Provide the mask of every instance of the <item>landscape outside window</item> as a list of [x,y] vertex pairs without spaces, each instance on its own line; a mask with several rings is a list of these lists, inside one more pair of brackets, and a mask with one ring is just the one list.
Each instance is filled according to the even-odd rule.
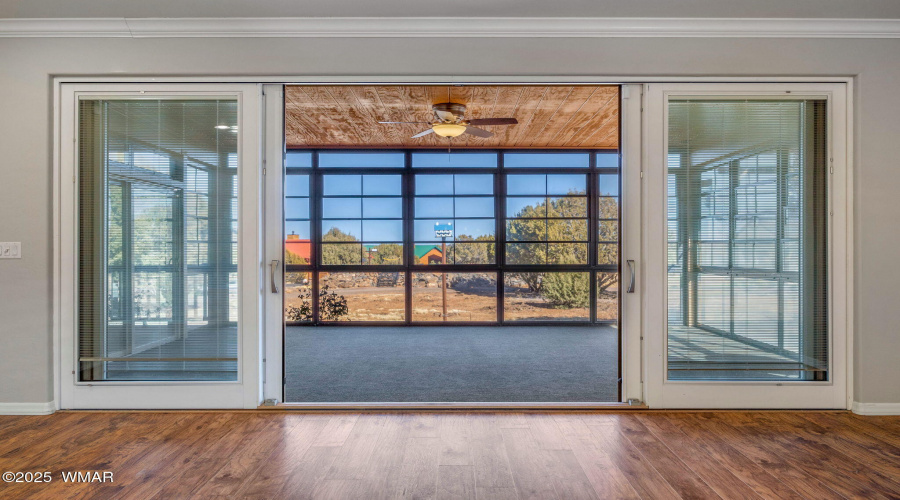
[[573,322],[578,323],[611,323],[618,319],[618,283],[619,157],[616,151],[363,151],[288,151],[285,166],[285,318],[288,324],[340,323],[365,324],[508,324]]

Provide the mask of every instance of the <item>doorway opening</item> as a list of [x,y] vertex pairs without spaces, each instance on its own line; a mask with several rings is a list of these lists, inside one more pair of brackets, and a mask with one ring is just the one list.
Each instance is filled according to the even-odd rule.
[[290,86],[285,88],[285,155],[282,209],[284,244],[284,400],[289,403],[436,402],[621,402],[620,270],[621,174],[619,86]]

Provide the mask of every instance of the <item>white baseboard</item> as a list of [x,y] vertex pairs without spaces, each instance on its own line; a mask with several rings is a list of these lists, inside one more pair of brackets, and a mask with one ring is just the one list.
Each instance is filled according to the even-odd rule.
[[851,409],[853,413],[861,415],[870,415],[874,416],[879,415],[900,415],[900,403],[867,403],[853,402]]
[[0,415],[48,415],[54,413],[56,410],[56,404],[53,400],[49,402],[39,403],[4,403],[0,402]]

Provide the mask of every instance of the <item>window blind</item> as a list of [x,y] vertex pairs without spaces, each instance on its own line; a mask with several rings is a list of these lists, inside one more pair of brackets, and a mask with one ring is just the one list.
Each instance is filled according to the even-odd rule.
[[827,380],[828,355],[827,294],[827,184],[826,101],[819,100],[670,99],[668,106],[668,345],[668,379],[761,380]]
[[79,102],[78,119],[79,222],[78,289],[78,364],[80,381],[149,380],[237,380],[237,191],[237,101],[228,100],[85,99]]

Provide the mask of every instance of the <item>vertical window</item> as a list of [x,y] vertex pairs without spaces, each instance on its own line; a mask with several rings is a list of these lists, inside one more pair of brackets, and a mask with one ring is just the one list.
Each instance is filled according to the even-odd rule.
[[237,380],[237,102],[233,100],[81,100],[79,107],[79,272],[78,379],[82,381],[145,380]]
[[[415,176],[414,229],[415,251],[416,264],[492,264],[496,261],[495,252],[495,215],[494,174],[420,174]],[[448,226],[449,237],[439,236],[435,228],[443,225]]]
[[337,175],[327,174],[322,176],[322,261],[322,265],[403,265],[403,204],[400,175]]
[[619,278],[620,210],[621,203],[620,190],[620,175],[619,154],[607,152],[596,154],[595,159],[597,194],[597,212],[596,275],[595,279],[596,293],[595,319],[599,322],[617,322],[619,317]]
[[292,322],[311,322],[313,317],[312,305],[310,298],[312,294],[312,274],[310,270],[314,259],[311,229],[311,177],[312,153],[293,153],[287,155],[285,162],[286,172],[283,185],[284,247],[284,258],[285,320]]
[[588,215],[586,174],[541,175],[529,174],[512,174],[507,176],[506,216],[507,264],[588,264]]
[[827,380],[826,241],[826,185],[825,102],[817,100],[743,101],[715,100],[674,100],[669,103],[668,202],[668,324],[668,366],[670,379]]

